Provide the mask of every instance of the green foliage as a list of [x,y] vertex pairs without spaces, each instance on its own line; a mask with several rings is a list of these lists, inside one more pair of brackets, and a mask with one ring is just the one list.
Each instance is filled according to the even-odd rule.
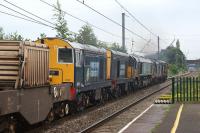
[[180,44],[179,40],[177,40],[176,45],[176,47],[172,46],[168,46],[166,49],[161,51],[160,55],[160,59],[166,61],[169,65],[169,73],[173,74],[171,75],[175,74],[180,73],[178,72],[185,71],[186,69],[186,58],[182,51],[180,49]]
[[109,48],[116,51],[118,51],[126,53],[127,52],[126,48],[124,51],[123,47],[116,43],[112,43],[111,47]]
[[60,5],[59,0],[57,0],[56,6],[55,4],[54,7],[55,7],[54,12],[55,12],[53,16],[55,17],[52,19],[56,20],[56,24],[54,25],[56,25],[55,30],[56,28],[57,33],[56,37],[62,38],[63,39],[72,40],[71,36],[70,38],[71,34],[70,35],[69,30],[67,26],[67,22],[64,17],[65,17],[65,13],[63,12],[61,8],[61,3]]
[[8,33],[10,34],[4,36],[5,41],[6,40],[9,40],[22,41],[24,38],[16,32],[12,33]]
[[87,24],[83,26],[82,26],[80,30],[79,29],[79,33],[77,37],[76,38],[76,39],[79,43],[92,45],[97,46],[97,39],[95,35],[91,26]]
[[5,33],[4,32],[2,27],[0,27],[0,40],[3,40],[4,38]]
[[44,33],[40,33],[40,38],[43,39],[41,38],[46,38],[48,36]]
[[13,33],[5,34],[2,27],[0,27],[0,40],[8,40],[21,41],[25,39],[19,34],[18,33],[17,31]]
[[109,49],[122,52],[126,53],[127,52],[126,48],[125,51],[122,46],[121,47],[118,43],[114,43],[116,42],[109,44],[111,43],[101,42],[103,41],[98,41],[98,44],[96,44],[100,47],[102,47],[106,49]]
[[179,49],[180,49],[180,45],[179,38],[176,43],[176,48]]
[[111,49],[117,51],[124,52],[126,53],[127,52],[126,48],[125,51],[119,44],[114,42],[115,43],[109,43],[101,41],[98,41],[93,31],[92,27],[88,24],[85,25],[80,28],[79,33],[76,38],[76,41],[82,44],[87,44],[99,47],[102,47],[106,49]]
[[175,75],[179,73],[178,68],[175,64],[169,64],[169,75]]
[[97,44],[98,47],[108,49],[110,44],[107,43],[102,41],[98,41]]

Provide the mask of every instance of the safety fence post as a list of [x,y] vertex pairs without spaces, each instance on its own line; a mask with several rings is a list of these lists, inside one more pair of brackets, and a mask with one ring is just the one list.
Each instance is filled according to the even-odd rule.
[[182,103],[182,79],[181,76],[179,81],[180,83],[180,94],[179,97],[180,95],[180,100]]
[[183,77],[183,101],[185,101],[185,77]]
[[174,91],[175,87],[174,86],[175,82],[175,78],[173,76],[172,81],[172,103],[174,103],[175,97],[174,99],[175,93],[175,89]]
[[174,103],[175,97],[174,99],[175,93],[175,84],[174,86],[175,82],[175,78],[173,76],[172,81],[172,103]]
[[198,94],[198,89],[199,91],[198,84],[198,77],[196,77],[196,90],[197,100],[197,102],[199,98],[197,97],[199,97]]
[[177,78],[175,79],[176,87],[176,92],[177,102],[179,102],[179,79]]
[[189,101],[189,85],[188,81],[189,83],[189,78],[187,76],[186,80],[186,84],[187,88],[186,86],[187,90],[187,101]]
[[193,76],[193,100],[194,102],[196,100],[195,95],[195,91],[196,93],[195,88],[196,90],[195,85],[195,78]]
[[190,76],[190,101],[192,101],[192,78]]

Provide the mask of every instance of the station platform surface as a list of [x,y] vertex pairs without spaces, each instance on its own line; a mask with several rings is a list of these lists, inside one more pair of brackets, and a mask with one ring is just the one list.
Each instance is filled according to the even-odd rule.
[[[170,133],[200,133],[200,104],[182,104],[184,105],[178,104],[173,104],[169,105],[161,104],[162,105],[156,104],[158,105],[153,105],[149,110],[142,115],[136,120],[123,129],[119,131],[122,133]],[[182,110],[181,108],[182,105]],[[172,131],[173,128],[173,132]]]
[[161,123],[163,118],[168,110],[169,110],[170,106],[171,105],[164,104],[166,105],[158,104],[154,104],[146,111],[142,113],[141,112],[141,116],[127,124],[124,128],[119,131],[119,133],[149,133],[153,132],[154,128],[159,124]]

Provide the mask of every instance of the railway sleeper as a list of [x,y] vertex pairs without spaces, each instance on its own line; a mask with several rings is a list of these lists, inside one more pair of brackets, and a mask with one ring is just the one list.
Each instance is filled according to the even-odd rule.
[[[54,103],[53,106],[46,119],[47,121],[52,122],[56,117],[60,118],[65,116],[71,113],[76,113],[74,112],[80,111],[90,106],[92,106],[98,103],[103,103],[106,101],[120,97],[126,95],[130,92],[134,92],[134,91],[138,90],[139,86],[141,89],[143,86],[143,82],[135,82],[137,81],[133,82],[118,84],[114,87],[109,86],[104,88],[101,88],[90,91],[84,92],[80,92],[82,93],[78,94],[76,101],[65,101]],[[18,125],[17,125],[19,123],[25,123],[26,120],[24,119],[25,118],[21,119],[20,115],[14,114],[10,115],[9,115],[3,118],[0,118],[0,129],[2,129],[1,127],[6,127],[8,131],[11,131],[16,129]],[[24,120],[23,122],[19,122],[20,120]],[[149,84],[151,83],[149,79],[148,85]],[[17,122],[17,124],[16,124],[16,120]]]

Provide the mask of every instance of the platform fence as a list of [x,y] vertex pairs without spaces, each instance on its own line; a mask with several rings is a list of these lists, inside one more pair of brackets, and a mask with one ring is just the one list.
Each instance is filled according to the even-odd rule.
[[181,102],[200,102],[200,78],[198,77],[179,77],[177,78],[172,78],[172,103]]

